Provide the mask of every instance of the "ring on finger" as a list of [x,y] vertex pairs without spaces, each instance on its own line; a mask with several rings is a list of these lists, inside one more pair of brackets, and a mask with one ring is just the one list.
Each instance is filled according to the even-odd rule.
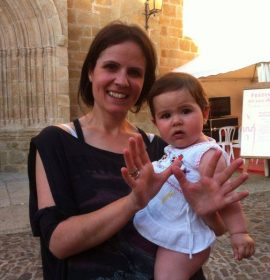
[[139,169],[136,168],[132,169],[132,170],[128,172],[130,176],[136,180],[140,175],[140,173]]

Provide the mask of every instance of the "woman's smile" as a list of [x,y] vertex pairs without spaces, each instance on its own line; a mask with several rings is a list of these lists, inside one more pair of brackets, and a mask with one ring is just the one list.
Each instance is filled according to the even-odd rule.
[[110,96],[117,99],[124,99],[128,97],[129,96],[125,94],[112,91],[109,91],[108,94]]

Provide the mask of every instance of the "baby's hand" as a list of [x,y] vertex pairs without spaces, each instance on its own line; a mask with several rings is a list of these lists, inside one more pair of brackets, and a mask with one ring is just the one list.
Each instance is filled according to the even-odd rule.
[[244,258],[248,258],[252,256],[254,254],[255,250],[255,242],[250,236],[248,233],[235,233],[230,236],[230,237],[233,250],[234,256],[235,259],[240,261],[241,260]]

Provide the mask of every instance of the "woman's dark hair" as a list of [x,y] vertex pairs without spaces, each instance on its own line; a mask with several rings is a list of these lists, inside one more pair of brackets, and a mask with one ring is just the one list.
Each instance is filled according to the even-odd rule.
[[118,44],[129,41],[136,43],[141,49],[145,57],[146,64],[146,68],[143,87],[142,88],[141,94],[134,107],[133,112],[137,113],[146,99],[149,92],[156,78],[155,74],[157,62],[156,53],[152,43],[145,32],[139,27],[135,25],[129,25],[118,21],[114,21],[101,29],[95,37],[90,47],[82,68],[78,93],[78,98],[82,98],[83,102],[91,108],[94,104],[94,100],[92,90],[92,83],[90,82],[88,77],[89,71],[93,71],[96,65],[97,60],[102,52],[109,47]]
[[147,101],[149,106],[152,117],[154,118],[155,114],[155,109],[153,103],[153,99],[157,96],[164,93],[171,91],[175,91],[183,89],[187,89],[195,100],[197,104],[198,104],[202,111],[209,108],[209,102],[206,94],[199,80],[193,76],[189,74],[185,73],[170,72],[170,73],[164,75],[157,79],[150,91],[148,95]]

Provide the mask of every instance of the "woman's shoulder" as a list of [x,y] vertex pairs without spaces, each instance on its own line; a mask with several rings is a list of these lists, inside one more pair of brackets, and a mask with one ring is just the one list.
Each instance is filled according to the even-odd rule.
[[73,138],[74,138],[67,128],[65,130],[62,125],[51,125],[44,128],[35,136],[30,141],[36,144],[41,144],[46,143],[44,144],[51,145],[49,144],[55,145],[58,143],[62,143],[63,141],[67,141],[70,137]]
[[155,134],[146,132],[141,129],[139,129],[139,131],[143,138],[146,145],[147,150],[151,161],[155,161],[160,159],[162,156],[164,152],[164,149],[167,145],[167,143],[159,136]]
[[34,138],[34,139],[39,138],[47,138],[54,137],[60,134],[65,131],[66,130],[64,130],[58,125],[50,125],[48,126],[43,128]]
[[142,136],[145,142],[147,142],[151,143],[155,141],[158,142],[162,142],[160,143],[164,142],[165,144],[165,142],[161,137],[154,133],[144,131],[143,129],[139,128],[137,128],[139,132]]

